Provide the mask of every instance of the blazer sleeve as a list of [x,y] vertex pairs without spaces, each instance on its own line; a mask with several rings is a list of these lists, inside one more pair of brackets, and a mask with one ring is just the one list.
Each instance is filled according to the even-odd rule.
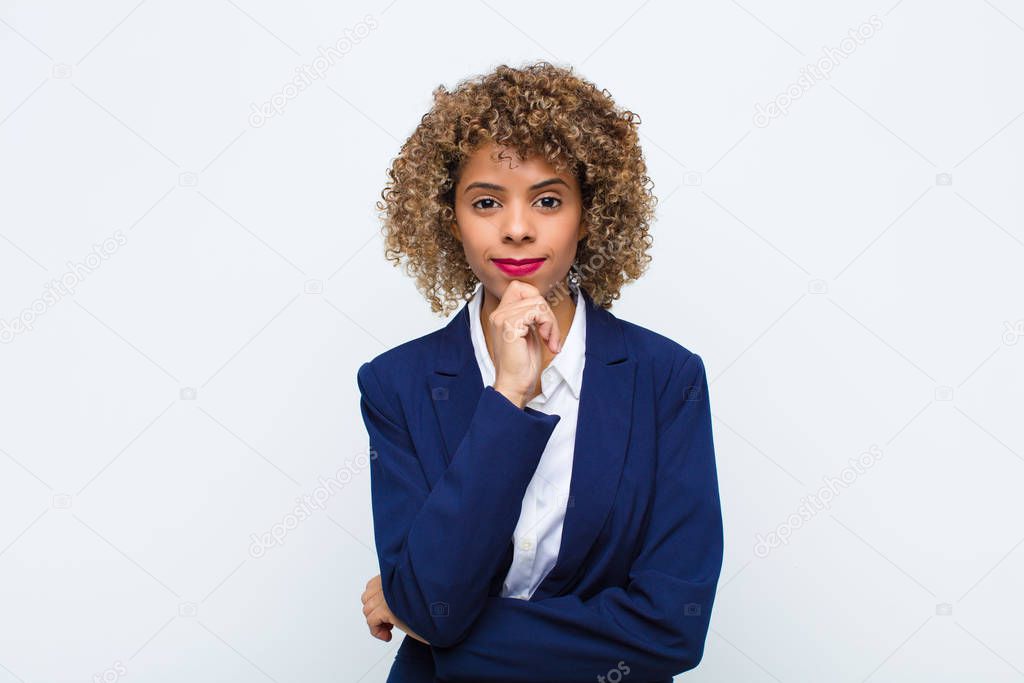
[[573,594],[534,601],[492,596],[465,639],[451,647],[432,647],[437,677],[445,681],[567,683],[585,680],[610,680],[609,673],[617,669],[624,679],[643,681],[664,680],[697,666],[702,657],[723,556],[723,533],[706,374],[702,359],[694,354],[677,363],[657,408],[659,414],[656,493],[641,549],[631,568],[628,586],[606,588],[585,601]]
[[[397,396],[395,387],[386,390],[372,364],[364,363],[357,372],[361,412],[369,437],[372,510],[375,540],[384,598],[393,614],[433,645],[448,646],[463,638],[482,610],[488,590],[519,519],[523,496],[560,416],[516,406],[491,386],[484,387],[465,435],[441,478],[431,488],[420,462],[420,457],[443,458],[440,452],[418,453],[401,409],[388,399]],[[425,448],[438,449],[442,446],[429,443]]]

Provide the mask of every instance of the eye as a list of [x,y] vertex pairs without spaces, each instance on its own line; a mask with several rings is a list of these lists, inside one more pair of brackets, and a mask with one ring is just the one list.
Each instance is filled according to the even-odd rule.
[[556,203],[553,205],[545,205],[541,208],[549,209],[553,209],[558,207],[563,202],[560,198],[553,196],[546,196],[539,199],[538,202],[550,201]]
[[483,210],[494,208],[494,206],[478,206],[483,202],[490,202],[496,204],[497,202],[492,198],[481,198],[472,204],[473,207]]

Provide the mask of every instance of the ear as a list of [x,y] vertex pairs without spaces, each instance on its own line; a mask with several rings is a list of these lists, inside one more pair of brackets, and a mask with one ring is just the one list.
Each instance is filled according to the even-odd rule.
[[449,230],[458,242],[462,242],[461,234],[456,221],[452,221],[449,225]]
[[586,236],[587,232],[587,227],[585,222],[581,221],[579,225],[577,236],[577,243],[581,240]]

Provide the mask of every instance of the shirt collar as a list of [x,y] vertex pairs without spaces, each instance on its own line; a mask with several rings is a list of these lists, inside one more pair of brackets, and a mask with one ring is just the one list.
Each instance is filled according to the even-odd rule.
[[[580,400],[586,347],[586,302],[577,285],[569,285],[576,304],[573,318],[561,351],[553,357],[547,368],[552,368],[569,387],[576,399]],[[494,384],[495,370],[487,349],[480,317],[480,310],[483,298],[483,285],[480,284],[468,304],[471,337],[477,362],[484,372],[484,385]]]

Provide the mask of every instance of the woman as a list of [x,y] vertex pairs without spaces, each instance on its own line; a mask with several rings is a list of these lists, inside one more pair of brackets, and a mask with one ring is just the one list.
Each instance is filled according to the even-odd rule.
[[723,534],[705,367],[700,356],[666,337],[609,313],[622,285],[639,277],[647,263],[654,201],[637,137],[635,114],[617,109],[610,96],[567,70],[541,62],[519,70],[502,65],[491,73],[434,93],[435,102],[394,160],[381,204],[388,257],[398,265],[403,256],[435,313],[465,304],[445,327],[386,351],[358,368],[361,410],[369,436],[374,530],[380,570],[361,597],[370,633],[386,641],[395,627],[406,633],[387,680],[392,683],[428,681],[604,681],[665,682],[700,662],[721,567]]

